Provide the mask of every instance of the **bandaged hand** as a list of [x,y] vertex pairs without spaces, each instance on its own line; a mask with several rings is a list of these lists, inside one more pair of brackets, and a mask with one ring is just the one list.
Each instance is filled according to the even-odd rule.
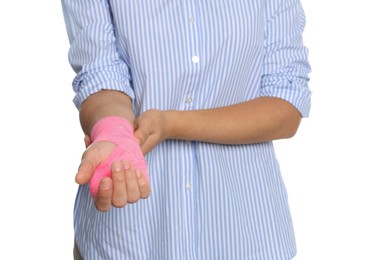
[[134,136],[134,131],[132,126],[125,118],[111,116],[110,117],[106,117],[98,121],[93,128],[91,132],[91,140],[92,144],[98,142],[105,141],[115,143],[115,149],[105,160],[97,166],[92,177],[89,182],[91,195],[95,196],[98,192],[100,181],[105,177],[111,177],[111,166],[113,162],[120,161],[130,161],[132,170],[138,170],[143,174],[147,181],[149,180],[148,176],[147,165],[139,145]]

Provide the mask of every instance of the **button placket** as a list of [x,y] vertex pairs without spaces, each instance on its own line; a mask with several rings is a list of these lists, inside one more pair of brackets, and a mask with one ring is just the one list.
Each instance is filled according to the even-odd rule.
[[194,95],[196,92],[196,82],[198,77],[198,73],[201,68],[201,55],[199,51],[200,44],[199,40],[200,34],[198,26],[199,22],[199,16],[198,18],[199,8],[197,1],[186,1],[184,5],[185,7],[183,14],[184,15],[183,20],[186,24],[185,26],[187,30],[188,42],[186,51],[188,66],[188,74],[192,80],[188,82],[183,100],[183,104],[186,110],[194,108],[195,104],[194,99]]
[[187,14],[187,20],[189,24],[188,26],[190,34],[191,40],[191,44],[190,51],[192,51],[191,56],[191,60],[193,64],[198,64],[200,60],[199,53],[198,54],[199,42],[199,38],[198,40],[199,35],[197,30],[199,29],[196,24],[197,18],[195,14],[197,13],[196,11],[197,9],[196,4],[192,3],[189,7]]

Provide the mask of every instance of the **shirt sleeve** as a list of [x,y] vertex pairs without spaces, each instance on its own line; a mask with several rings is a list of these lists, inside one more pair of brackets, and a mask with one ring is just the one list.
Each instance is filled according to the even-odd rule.
[[68,56],[69,61],[73,69],[77,74],[72,84],[75,95],[73,101],[78,109],[85,99],[90,95],[104,89],[121,91],[125,93],[133,99],[134,97],[134,91],[130,83],[131,79],[129,68],[121,58],[118,52],[113,23],[112,22],[110,7],[107,0],[62,0],[62,8],[70,45]]
[[261,87],[261,96],[267,96],[281,98],[291,103],[300,112],[303,117],[308,117],[311,105],[311,92],[308,86],[309,79],[308,74],[312,71],[308,61],[308,50],[303,44],[302,34],[305,26],[305,15],[301,3],[297,0],[275,0],[273,1],[266,1],[266,19],[265,42],[264,41],[265,51],[264,62],[262,70]]

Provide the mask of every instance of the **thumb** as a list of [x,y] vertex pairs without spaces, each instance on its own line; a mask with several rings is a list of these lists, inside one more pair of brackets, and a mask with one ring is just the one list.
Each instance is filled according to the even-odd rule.
[[92,143],[82,155],[82,159],[75,178],[76,183],[81,184],[85,184],[89,182],[99,164],[103,163],[109,156],[114,150],[116,146],[114,143],[102,141],[100,142]]
[[141,124],[143,123],[138,119],[137,119],[134,124],[134,130],[135,128],[134,136],[141,147],[144,143],[145,143],[149,135],[149,133],[145,124]]

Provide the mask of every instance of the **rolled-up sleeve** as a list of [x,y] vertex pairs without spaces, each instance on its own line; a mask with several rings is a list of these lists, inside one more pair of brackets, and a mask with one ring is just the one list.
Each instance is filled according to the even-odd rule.
[[134,91],[130,83],[131,79],[129,68],[121,58],[118,52],[113,24],[109,5],[107,0],[62,0],[62,7],[70,45],[68,57],[71,65],[76,74],[72,84],[75,92],[75,96],[73,100],[78,109],[88,96],[103,89],[122,91],[134,99]]
[[308,117],[311,105],[311,92],[308,87],[309,77],[311,70],[308,60],[308,50],[303,43],[302,35],[305,25],[305,15],[301,3],[297,0],[276,0],[274,1],[266,1],[266,21],[265,40],[264,45],[265,49],[264,62],[262,70],[261,87],[261,96],[267,96],[281,98],[291,103],[300,112],[303,117]]

